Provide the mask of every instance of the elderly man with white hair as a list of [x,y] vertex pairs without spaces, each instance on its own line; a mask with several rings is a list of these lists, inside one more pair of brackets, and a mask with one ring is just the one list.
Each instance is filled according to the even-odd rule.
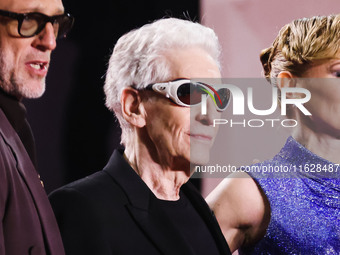
[[201,195],[188,181],[193,171],[192,165],[206,163],[217,131],[212,125],[212,120],[220,115],[221,109],[228,99],[224,90],[220,92],[221,104],[218,108],[211,99],[207,99],[207,113],[202,116],[200,102],[204,89],[214,89],[210,85],[192,81],[195,78],[220,78],[219,58],[220,48],[217,37],[211,29],[190,21],[171,18],[156,21],[123,35],[118,41],[110,59],[105,82],[106,106],[115,113],[122,129],[122,144],[125,148],[115,151],[104,169],[90,176],[61,188],[49,195],[59,225],[67,254],[75,255],[142,254],[230,254],[229,249],[216,220]]

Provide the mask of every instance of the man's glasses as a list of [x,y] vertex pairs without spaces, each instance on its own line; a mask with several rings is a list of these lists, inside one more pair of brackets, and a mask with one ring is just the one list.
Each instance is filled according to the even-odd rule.
[[48,16],[44,14],[36,12],[28,13],[17,13],[1,10],[0,11],[0,16],[8,17],[8,18],[16,20],[18,23],[17,27],[19,35],[26,38],[32,37],[40,33],[45,27],[48,22],[49,22],[53,25],[54,31],[56,38],[61,38],[65,37],[67,33],[71,30],[74,22],[74,18],[70,14],[66,13],[60,15],[52,16]]
[[219,88],[219,90],[217,85],[215,90],[213,86],[203,83],[199,82],[195,82],[187,79],[177,79],[177,80],[161,83],[156,83],[148,85],[145,89],[154,91],[164,95],[169,98],[175,103],[181,106],[190,107],[201,103],[202,99],[202,94],[212,97],[215,103],[217,110],[222,111],[226,109],[228,105],[230,98],[230,91],[226,88]]

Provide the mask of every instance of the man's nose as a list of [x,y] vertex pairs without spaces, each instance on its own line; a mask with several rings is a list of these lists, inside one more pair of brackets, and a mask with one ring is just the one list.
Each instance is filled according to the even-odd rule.
[[43,30],[38,34],[33,42],[33,46],[36,48],[37,48],[42,51],[53,50],[56,48],[56,35],[55,30],[52,24],[53,23],[47,22]]
[[207,96],[206,101],[206,111],[205,113],[201,112],[202,113],[197,116],[196,120],[200,121],[202,124],[210,126],[213,125],[213,122],[215,118],[219,118],[220,114],[217,110],[215,104],[215,103],[211,97],[209,96]]

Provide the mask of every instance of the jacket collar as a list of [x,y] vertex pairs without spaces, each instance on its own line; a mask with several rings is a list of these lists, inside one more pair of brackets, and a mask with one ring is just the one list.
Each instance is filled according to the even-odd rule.
[[144,210],[148,210],[150,201],[150,196],[153,195],[150,190],[144,182],[132,168],[123,156],[124,149],[119,149],[114,151],[108,163],[103,170],[108,172],[114,179],[118,184],[124,192],[128,200],[134,207],[139,208]]
[[49,254],[55,254],[59,252],[59,254],[64,254],[62,242],[58,229],[57,223],[56,221],[45,191],[42,186],[38,177],[38,174],[29,157],[20,139],[1,109],[0,110],[0,135],[9,146],[16,160],[16,168],[24,181],[36,206],[37,213],[40,219],[45,240],[46,250]]
[[211,233],[213,238],[216,242],[217,247],[221,254],[227,255],[231,253],[228,245],[224,237],[216,218],[213,212],[208,205],[204,199],[198,191],[193,185],[192,183],[188,182],[181,188],[191,202],[194,207],[200,215],[206,224]]
[[155,197],[154,195],[144,182],[130,166],[124,158],[122,150],[115,150],[104,170],[110,174],[125,193],[128,202],[125,206],[138,225],[160,251],[163,254],[189,254],[187,255],[194,254],[188,245],[186,245],[184,239],[176,228],[172,225],[170,220],[162,210],[162,209],[155,205]]
[[[162,210],[162,209],[155,205],[155,196],[144,182],[131,167],[123,157],[123,149],[115,150],[104,170],[108,172],[122,189],[127,197],[128,202],[126,207],[139,226],[149,237],[162,254],[185,254],[189,255],[194,253],[189,246],[185,243],[185,239]],[[209,229],[217,243],[217,246],[222,254],[230,254],[228,246],[221,232],[216,220],[212,215],[211,211],[200,194],[195,189],[191,183],[187,183],[182,186],[182,190],[207,224]]]
[[5,92],[0,88],[0,107],[5,115],[7,119],[17,134],[22,142],[34,165],[37,166],[36,153],[36,149],[35,142],[32,131],[27,119],[27,114],[26,109],[23,103],[15,97],[10,95]]

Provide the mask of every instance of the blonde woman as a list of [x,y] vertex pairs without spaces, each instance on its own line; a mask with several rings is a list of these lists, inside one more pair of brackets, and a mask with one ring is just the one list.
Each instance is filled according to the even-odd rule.
[[232,251],[239,249],[239,254],[340,254],[340,166],[340,106],[340,53],[339,49],[340,35],[340,15],[307,18],[295,20],[282,28],[271,47],[261,52],[261,61],[263,65],[265,75],[272,84],[280,88],[287,87],[301,87],[309,90],[312,98],[304,105],[312,115],[304,115],[297,107],[288,109],[288,116],[296,119],[299,124],[294,130],[281,151],[272,159],[260,164],[270,166],[294,166],[297,170],[284,176],[276,173],[261,173],[248,175],[244,173],[234,174],[233,178],[226,179],[206,198],[215,213],[225,236]]

